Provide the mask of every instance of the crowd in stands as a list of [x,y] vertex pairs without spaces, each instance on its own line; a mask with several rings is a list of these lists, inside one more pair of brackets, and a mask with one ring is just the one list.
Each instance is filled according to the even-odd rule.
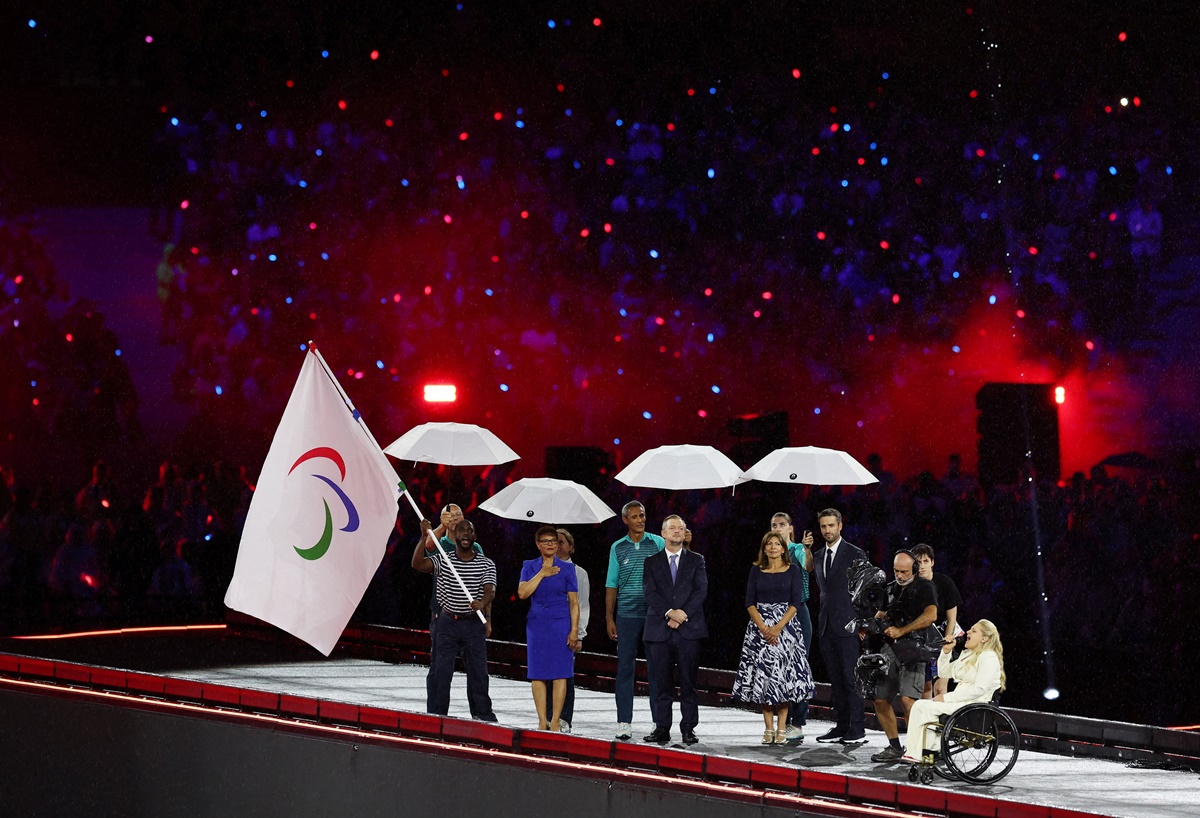
[[605,80],[563,57],[562,82],[523,87],[524,106],[479,101],[501,93],[480,75],[465,84],[452,75],[403,87],[355,83],[356,97],[339,100],[331,82],[315,97],[279,93],[249,109],[184,111],[164,122],[160,142],[174,152],[158,223],[167,246],[159,274],[165,338],[182,350],[173,385],[179,399],[202,401],[218,393],[279,406],[298,366],[298,348],[315,339],[363,393],[403,414],[414,377],[453,376],[467,400],[528,421],[546,437],[607,441],[644,417],[681,431],[703,431],[698,415],[720,419],[762,385],[762,362],[817,404],[886,404],[898,387],[880,375],[880,347],[887,361],[952,360],[968,328],[992,304],[1011,319],[1024,354],[1058,373],[1100,365],[1145,325],[1147,276],[1163,262],[1162,208],[1172,195],[1172,106],[1106,103],[1095,91],[1078,106],[1045,111],[1017,108],[998,125],[990,107],[966,94],[955,105],[891,90],[888,79],[859,94],[782,71],[687,89],[649,84],[628,108],[597,92]]

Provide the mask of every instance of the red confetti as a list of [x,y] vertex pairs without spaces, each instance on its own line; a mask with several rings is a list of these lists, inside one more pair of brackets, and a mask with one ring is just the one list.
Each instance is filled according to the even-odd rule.
[[424,294],[427,296],[431,295],[432,291],[432,287],[430,285],[426,285],[424,289]]
[[1036,246],[1030,246],[1028,249],[1028,253],[1031,255],[1037,255],[1039,251]]
[[697,411],[697,413],[699,417],[703,418],[707,417],[707,412],[702,409]]
[[820,149],[817,147],[813,147],[811,150],[812,155],[816,156],[820,154]]
[[452,223],[452,216],[449,214],[445,214],[443,217],[443,221],[448,224]]
[[339,100],[338,103],[338,107],[339,109],[344,111],[347,107],[347,103],[343,100]]
[[561,83],[560,83],[556,85],[556,90],[561,93],[565,91],[565,86]]
[[893,294],[891,298],[892,304],[899,304],[901,299],[899,294]]
[[755,310],[753,314],[753,317],[757,319],[757,318],[761,317],[761,313],[759,310]]
[[801,78],[802,74],[799,68],[794,68],[791,73],[793,78],[797,79]]
[[986,150],[980,148],[975,151],[977,157],[982,158],[986,156]]
[[314,312],[310,312],[308,317],[312,320],[316,320],[317,316],[318,315]]
[[595,19],[594,17],[592,22],[594,26],[598,27],[602,25],[602,21],[601,18],[597,17]]
[[65,336],[65,340],[70,343],[71,342],[73,342],[73,334],[69,333],[68,332]]
[[880,248],[887,251],[890,247],[889,241],[883,240],[879,244]]
[[837,132],[838,128],[838,122],[837,124],[836,122],[831,124],[829,128],[830,132]]
[[295,87],[294,86],[294,81],[290,79],[286,81],[286,87],[291,88]]
[[584,238],[588,237],[589,235],[589,231],[586,227],[580,231],[580,236]]
[[711,297],[713,293],[713,292],[712,288],[706,288],[704,291],[704,295],[707,297]]
[[605,223],[603,227],[605,233],[611,233],[612,231],[612,225],[609,223]]
[[768,291],[764,291],[761,296],[763,300],[772,300],[773,296],[772,292]]
[[656,325],[661,326],[665,324],[665,319],[660,316],[655,318],[655,321]]
[[494,263],[498,263],[500,259],[501,258],[497,255],[493,255],[490,260]]
[[605,159],[605,163],[607,166],[611,166],[615,165],[615,160],[610,157]]
[[459,134],[458,139],[461,141],[466,141],[469,137],[468,132],[464,131]]
[[520,217],[523,219],[527,219],[529,216],[529,212],[524,210],[520,212]]
[[688,89],[687,90],[687,95],[690,96],[694,96],[695,92],[694,89],[690,88]]
[[1136,96],[1134,97],[1133,98],[1133,103],[1135,107],[1140,107],[1141,103],[1140,97]]
[[1127,33],[1123,31],[1118,34],[1118,40],[1121,42],[1125,42],[1127,38]]
[[1016,317],[1023,319],[1026,315],[1025,311],[1020,309],[1016,311]]
[[969,96],[972,100],[973,99],[977,98],[978,94],[978,90],[973,89],[969,92]]
[[667,126],[667,130],[670,131],[674,131],[675,127],[674,123],[668,123]]
[[185,211],[189,206],[189,201],[185,199],[180,204],[180,209],[184,209]]
[[385,126],[391,128],[389,127],[393,127],[394,123],[392,119],[388,118],[389,119],[385,119]]
[[614,342],[619,343],[622,341],[622,336],[618,334],[618,335],[614,336]]
[[1089,340],[1085,344],[1086,349],[1090,351],[1094,350],[1095,346],[1093,342]]
[[503,113],[499,111],[498,111],[493,114],[493,116],[494,120],[499,121],[503,119]]
[[379,59],[380,53],[378,50],[372,50],[369,56],[372,61]]
[[315,230],[317,226],[318,225],[314,222],[310,222],[308,226],[310,230]]
[[402,299],[402,297],[400,293],[395,293],[392,298],[393,302],[395,303],[399,303]]
[[828,237],[824,231],[818,231],[816,234],[816,238],[820,241],[823,241]]
[[857,160],[857,164],[860,166],[864,166],[866,161],[864,157],[860,157]]

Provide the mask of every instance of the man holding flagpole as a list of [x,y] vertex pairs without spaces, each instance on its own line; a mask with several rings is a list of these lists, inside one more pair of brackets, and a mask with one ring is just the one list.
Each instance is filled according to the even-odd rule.
[[470,712],[480,721],[497,722],[489,694],[486,645],[488,622],[481,621],[478,612],[489,610],[495,595],[496,571],[494,562],[475,550],[475,530],[473,524],[464,519],[452,530],[456,550],[446,553],[438,549],[430,533],[432,524],[424,518],[421,522],[421,537],[415,546],[411,562],[413,569],[436,575],[435,595],[441,610],[434,623],[433,652],[431,659],[433,683],[428,691],[427,712],[448,716],[451,685],[457,656],[462,652],[467,675]]

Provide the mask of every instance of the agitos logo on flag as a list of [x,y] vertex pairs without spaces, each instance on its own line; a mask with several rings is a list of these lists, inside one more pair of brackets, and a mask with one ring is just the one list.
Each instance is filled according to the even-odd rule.
[[[315,545],[304,549],[294,546],[296,553],[303,558],[309,560],[318,560],[329,550],[333,537],[333,524],[332,515],[327,501],[323,500],[325,520],[322,534]],[[359,526],[359,516],[356,508],[350,499],[337,483],[324,475],[315,473],[311,476],[327,484],[333,491],[344,506],[347,517],[347,524],[339,530],[349,533],[356,531]],[[331,460],[338,468],[341,482],[346,479],[346,468],[344,460],[338,450],[328,447],[317,447],[306,452],[297,459],[289,471],[289,476],[301,464],[313,458],[325,458]]]
[[233,578],[225,598],[226,606],[269,622],[309,643],[327,655],[332,651],[381,561],[396,518],[399,480],[388,460],[344,400],[333,375],[315,350],[308,353],[262,468],[244,527]]

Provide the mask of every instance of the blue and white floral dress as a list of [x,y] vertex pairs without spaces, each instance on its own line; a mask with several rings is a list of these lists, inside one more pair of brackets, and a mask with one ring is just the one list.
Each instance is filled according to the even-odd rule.
[[[808,700],[812,697],[814,686],[799,619],[794,615],[781,632],[775,645],[768,644],[752,620],[747,625],[739,665],[732,690],[734,700],[763,705],[781,705]],[[746,608],[755,607],[765,623],[770,627],[782,619],[789,607],[804,606],[803,569],[793,563],[786,571],[767,573],[756,566],[752,567],[746,590]]]

